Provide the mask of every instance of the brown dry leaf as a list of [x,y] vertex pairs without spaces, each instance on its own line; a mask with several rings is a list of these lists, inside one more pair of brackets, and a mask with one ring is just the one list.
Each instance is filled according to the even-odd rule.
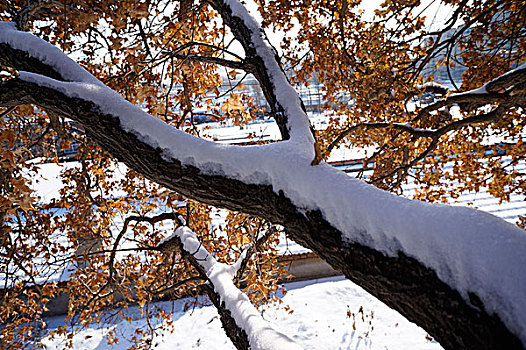
[[148,8],[148,4],[146,3],[140,3],[138,7],[133,11],[135,16],[139,18],[144,18],[148,17],[149,13]]
[[227,113],[227,114],[231,114],[236,111],[239,112],[243,111],[243,105],[241,101],[241,96],[236,94],[232,94],[228,99],[221,107],[221,111]]
[[233,70],[229,72],[228,71],[228,76],[232,79],[236,79],[236,78],[239,73],[240,72],[235,71],[237,70]]

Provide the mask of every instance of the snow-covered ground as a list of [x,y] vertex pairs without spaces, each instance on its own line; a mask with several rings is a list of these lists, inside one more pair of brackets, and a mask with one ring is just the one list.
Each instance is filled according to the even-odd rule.
[[[351,282],[340,276],[326,279],[285,284],[288,292],[283,298],[283,304],[270,306],[263,312],[263,317],[306,349],[441,349],[440,345],[428,337],[425,331],[410,322]],[[171,302],[156,303],[157,308],[168,311],[173,310],[173,332],[166,331],[152,340],[152,348],[161,350],[186,349],[234,349],[221,327],[217,312],[213,306],[197,307],[184,312],[184,300]],[[79,331],[74,337],[74,350],[98,349],[124,350],[133,344],[127,340],[131,338],[137,328],[147,329],[147,323],[137,306],[127,311],[133,322],[123,321],[116,324],[102,324]],[[46,349],[63,349],[65,338],[59,337],[52,339],[45,337],[43,343]],[[46,320],[50,330],[64,324],[64,317],[53,317]],[[105,335],[113,329],[119,337],[119,342],[110,346],[106,344]],[[286,311],[285,306],[291,307]]]

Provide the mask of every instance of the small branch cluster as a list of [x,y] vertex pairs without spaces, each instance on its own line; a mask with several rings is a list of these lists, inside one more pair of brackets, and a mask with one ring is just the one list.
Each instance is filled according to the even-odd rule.
[[[404,133],[411,134],[413,142],[420,138],[430,139],[430,143],[421,153],[385,174],[373,179],[373,182],[378,182],[397,173],[404,173],[399,178],[404,178],[408,170],[412,168],[420,161],[429,155],[437,146],[441,137],[449,132],[456,131],[469,126],[480,126],[490,122],[494,122],[502,118],[511,107],[518,107],[526,92],[526,66],[523,65],[512,71],[502,75],[477,89],[461,93],[450,94],[446,97],[418,110],[412,119],[412,123],[424,120],[432,114],[447,111],[452,107],[456,105],[465,112],[470,112],[475,114],[462,119],[452,121],[435,129],[423,129],[414,127],[409,124],[379,122],[373,123],[364,123],[352,126],[341,132],[326,148],[325,153],[326,158],[337,145],[352,133],[362,129],[367,130],[385,129],[398,130],[394,137],[390,138],[390,143]],[[439,85],[427,85],[421,87],[423,91],[434,91],[441,94],[445,94],[448,90]],[[491,110],[477,113],[478,109],[491,104]],[[381,153],[382,148],[372,156],[364,162],[368,163]]]

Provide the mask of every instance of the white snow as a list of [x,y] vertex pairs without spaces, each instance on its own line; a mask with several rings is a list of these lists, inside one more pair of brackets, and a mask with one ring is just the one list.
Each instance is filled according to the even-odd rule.
[[[7,43],[13,48],[25,51],[34,57],[51,66],[66,80],[73,84],[59,84],[56,80],[25,72],[21,72],[21,79],[57,89],[71,97],[78,97],[96,102],[104,112],[120,117],[124,114],[135,114],[140,110],[132,104],[126,104],[120,95],[108,88],[96,78],[68,57],[56,47],[28,33],[17,31],[14,25],[8,22],[0,22],[0,42]],[[314,154],[314,138],[310,131],[310,125],[308,117],[302,109],[299,97],[288,81],[284,73],[274,58],[277,53],[265,41],[259,26],[243,5],[236,0],[227,0],[224,2],[230,6],[234,15],[242,19],[246,26],[251,30],[254,47],[263,60],[275,89],[276,96],[281,105],[285,108],[288,119],[287,124],[292,141],[301,149],[309,150],[313,158]],[[135,123],[134,127],[127,129],[123,122],[123,126],[127,131],[138,130],[141,123]],[[150,119],[150,127],[155,127],[156,122]],[[145,118],[147,114],[143,112],[140,118]],[[147,139],[148,135],[140,134]],[[125,110],[119,111],[120,107]]]
[[[342,277],[336,277],[313,281],[290,283],[284,285],[289,292],[283,297],[283,305],[269,305],[263,313],[263,317],[292,338],[296,343],[309,350],[332,349],[381,350],[385,349],[396,350],[414,349],[429,350],[442,349],[437,342],[426,339],[426,332],[371,296],[359,287]],[[183,307],[185,300],[170,302],[155,303],[155,308],[167,311],[173,311],[173,331],[167,331],[155,337],[152,342],[153,348],[161,350],[178,349],[186,349],[229,350],[234,348],[222,329],[217,312],[213,306],[201,307],[184,311]],[[131,324],[126,321],[96,325],[78,332],[73,339],[73,350],[111,349],[116,350],[125,350],[132,344],[128,341],[134,334],[135,328],[147,328],[146,320],[137,307],[131,307],[127,314],[134,319]],[[46,350],[64,349],[64,337],[52,339],[48,336],[43,341]],[[108,346],[104,338],[109,330],[115,330],[119,338],[119,343]],[[49,330],[64,324],[64,316],[45,319]],[[289,305],[293,313],[289,314],[282,306]],[[363,308],[364,322],[359,310]],[[155,327],[160,324],[153,322]]]
[[526,69],[526,63],[523,63],[523,64],[503,74],[498,77],[493,79],[482,86],[478,88],[467,91],[464,92],[451,94],[450,97],[455,96],[467,95],[478,94],[487,94],[488,92],[486,88],[487,86],[496,80],[520,70]]
[[[268,145],[243,147],[217,144],[190,136],[145,113],[105,86],[51,45],[29,34],[16,32],[12,26],[4,23],[0,25],[0,41],[27,52],[53,66],[66,78],[76,82],[63,82],[27,72],[20,72],[20,78],[37,84],[55,89],[68,95],[92,101],[105,113],[118,117],[124,130],[130,131],[152,146],[161,148],[166,159],[179,159],[183,165],[194,165],[204,173],[221,175],[252,184],[272,185],[275,192],[282,191],[299,208],[319,210],[328,221],[343,233],[345,240],[369,246],[393,257],[402,251],[437,272],[439,278],[457,290],[468,301],[468,292],[474,292],[481,298],[488,312],[498,314],[509,328],[526,344],[526,268],[526,232],[492,215],[464,207],[452,207],[407,200],[385,192],[352,178],[324,163],[317,166],[310,166],[313,156],[313,148],[305,128],[308,122],[297,113],[293,103],[285,104],[291,114],[292,140]],[[227,1],[252,30],[256,28],[237,1]],[[288,101],[291,97],[293,89],[285,90],[286,78],[273,82]],[[252,36],[258,50],[265,50],[259,40],[258,32]],[[276,66],[268,68],[275,80],[279,75]],[[272,50],[266,46],[269,55]]]
[[504,76],[506,76],[513,73],[517,72],[517,71],[526,69],[526,62],[524,62],[524,63],[509,71],[505,73],[485,84],[486,85]]
[[486,86],[487,84],[484,85],[478,88],[463,92],[457,93],[453,93],[448,96],[450,97],[460,96],[467,95],[487,94],[488,94],[488,92],[486,89]]
[[63,79],[71,81],[82,81],[97,85],[103,85],[100,81],[79,65],[68,57],[59,49],[45,41],[29,33],[16,30],[14,23],[0,21],[0,42],[5,43],[14,48],[28,52],[33,57],[54,68],[61,75]]
[[262,349],[285,349],[283,350],[302,349],[286,335],[274,329],[269,322],[265,321],[246,295],[239,290],[234,284],[232,279],[237,271],[236,267],[239,267],[239,263],[232,266],[220,263],[211,255],[209,254],[199,241],[195,233],[185,226],[181,226],[175,230],[174,234],[181,240],[184,249],[195,257],[196,261],[203,267],[207,276],[212,283],[215,291],[220,295],[221,299],[225,306],[231,313],[238,326],[246,331],[251,348],[255,350]]
[[263,36],[264,34],[260,26],[256,21],[249,13],[244,5],[237,0],[224,0],[224,3],[229,6],[232,11],[233,16],[242,19],[246,26],[252,33],[251,38],[251,42],[259,56],[263,59],[266,69],[274,86],[274,91],[277,99],[284,108],[289,119],[287,123],[292,141],[301,140],[304,148],[312,151],[311,156],[314,157],[313,150],[314,138],[310,131],[310,125],[308,117],[301,107],[301,102],[297,93],[288,81],[282,69],[275,60],[276,52],[267,42]]

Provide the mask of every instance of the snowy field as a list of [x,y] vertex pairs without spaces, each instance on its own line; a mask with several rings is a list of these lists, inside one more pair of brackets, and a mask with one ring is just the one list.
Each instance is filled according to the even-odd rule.
[[[288,292],[283,298],[283,304],[268,307],[263,314],[264,318],[273,323],[275,327],[292,338],[306,349],[423,349],[441,349],[440,345],[428,337],[426,332],[377,300],[359,287],[342,277],[337,277],[319,280],[285,284]],[[163,333],[153,339],[151,348],[160,350],[187,349],[235,349],[221,328],[217,312],[213,306],[197,307],[193,310],[183,311],[183,301],[156,303],[157,308],[165,310],[173,310],[173,331]],[[103,324],[82,330],[74,336],[74,350],[92,349],[101,350],[124,350],[133,344],[126,340],[131,338],[136,328],[147,328],[146,322],[137,307],[128,309],[133,322],[122,321],[117,324]],[[47,337],[42,341],[46,349],[64,349],[64,338],[51,339]],[[105,335],[112,329],[119,335],[119,342],[110,346],[106,344]],[[64,317],[53,317],[46,320],[50,330],[64,324]],[[290,311],[285,310],[284,306],[290,306]]]

